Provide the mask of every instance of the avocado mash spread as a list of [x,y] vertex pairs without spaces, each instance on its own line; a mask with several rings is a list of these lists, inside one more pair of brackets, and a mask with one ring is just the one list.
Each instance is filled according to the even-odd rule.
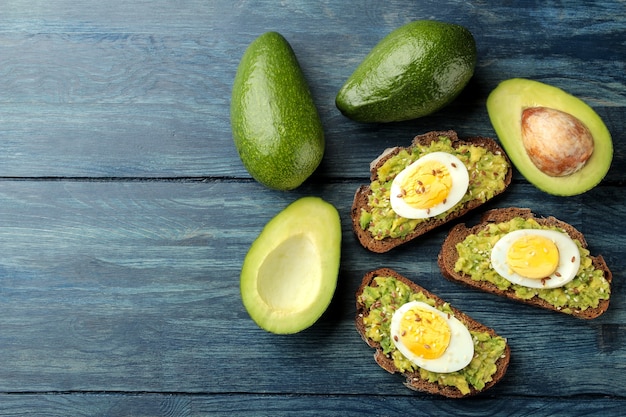
[[360,227],[370,232],[375,239],[381,240],[387,237],[396,238],[404,238],[426,219],[407,219],[396,214],[391,207],[390,198],[391,185],[396,175],[408,166],[426,154],[438,151],[446,152],[456,156],[465,164],[469,174],[469,187],[461,201],[451,209],[434,217],[442,219],[452,212],[460,210],[469,200],[486,201],[505,188],[505,177],[509,167],[507,160],[503,155],[495,154],[480,146],[462,145],[457,148],[453,147],[450,138],[441,136],[438,141],[434,141],[427,145],[417,145],[402,150],[387,160],[377,171],[377,179],[370,184],[371,192],[369,196],[368,207],[361,210],[360,219]]
[[369,311],[369,315],[362,317],[367,337],[379,343],[384,353],[393,359],[396,368],[402,372],[418,371],[421,379],[457,388],[464,394],[470,393],[470,385],[478,390],[482,389],[492,378],[497,369],[496,363],[505,351],[507,341],[501,337],[493,337],[487,333],[483,332],[470,331],[474,342],[474,356],[470,364],[460,371],[449,373],[438,373],[427,371],[418,367],[410,361],[396,349],[390,335],[390,324],[392,315],[399,306],[411,301],[422,301],[448,314],[454,314],[448,303],[436,307],[434,300],[428,298],[421,292],[412,292],[408,286],[392,277],[375,277],[376,286],[369,286],[364,289],[360,297],[360,302],[364,304]]
[[506,222],[496,224],[492,223],[478,233],[467,236],[465,240],[456,245],[459,257],[455,265],[455,271],[469,275],[474,281],[487,281],[495,285],[502,291],[513,289],[518,297],[522,299],[530,299],[536,296],[553,305],[564,312],[569,313],[574,309],[583,310],[597,307],[600,301],[610,298],[610,286],[604,276],[603,271],[595,269],[592,263],[589,250],[585,249],[578,240],[573,239],[579,249],[581,262],[579,269],[574,279],[562,287],[550,289],[536,289],[514,284],[498,274],[491,266],[490,259],[491,248],[506,233],[521,229],[542,229],[564,231],[554,226],[542,226],[533,219],[526,219],[518,217]]

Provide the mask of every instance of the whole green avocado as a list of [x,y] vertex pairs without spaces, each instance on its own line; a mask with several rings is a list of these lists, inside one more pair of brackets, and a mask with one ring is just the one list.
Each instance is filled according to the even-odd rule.
[[387,35],[373,48],[343,85],[336,97],[336,105],[343,115],[353,120],[361,122],[389,122],[409,120],[432,114],[452,102],[465,87],[473,75],[477,57],[475,40],[469,30],[456,24],[429,20],[417,20],[401,26]]
[[278,32],[267,32],[255,39],[247,48],[239,64],[232,87],[230,114],[233,139],[243,165],[255,180],[271,189],[290,190],[298,187],[316,170],[324,154],[325,142],[322,124],[307,83],[294,51],[286,39]]

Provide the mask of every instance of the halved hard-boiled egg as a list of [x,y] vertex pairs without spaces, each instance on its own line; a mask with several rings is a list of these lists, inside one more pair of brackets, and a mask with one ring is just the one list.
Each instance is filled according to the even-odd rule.
[[474,352],[474,346],[471,334],[465,325],[453,316],[443,312],[421,301],[413,301],[402,305],[393,315],[390,327],[391,335],[394,345],[406,358],[419,367],[429,371],[443,373],[454,372],[464,368],[471,362]]
[[580,266],[580,255],[578,247],[574,241],[565,233],[553,230],[535,229],[523,229],[508,233],[498,240],[491,251],[491,264],[495,271],[500,275],[513,283],[532,288],[556,288],[564,285],[574,279]]
[[466,166],[455,156],[445,152],[432,152],[421,157],[403,170],[394,178],[390,191],[390,201],[392,209],[400,216],[411,219],[428,218],[438,215],[454,207],[463,197],[468,189],[469,181],[469,176]]

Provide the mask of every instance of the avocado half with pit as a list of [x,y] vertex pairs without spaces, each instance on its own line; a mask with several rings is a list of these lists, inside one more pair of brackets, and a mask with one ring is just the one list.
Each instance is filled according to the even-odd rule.
[[340,261],[341,243],[341,224],[338,212],[333,205],[317,197],[303,197],[292,203],[268,222],[250,248],[244,260],[240,278],[240,289],[243,303],[250,316],[259,327],[271,333],[284,334],[297,333],[313,325],[322,315],[329,306],[336,288]]
[[610,133],[602,120],[592,108],[580,99],[556,87],[532,80],[517,78],[501,82],[490,94],[487,101],[487,108],[489,117],[499,139],[512,162],[527,180],[541,190],[553,195],[568,196],[584,193],[599,184],[610,168],[613,155],[613,147]]

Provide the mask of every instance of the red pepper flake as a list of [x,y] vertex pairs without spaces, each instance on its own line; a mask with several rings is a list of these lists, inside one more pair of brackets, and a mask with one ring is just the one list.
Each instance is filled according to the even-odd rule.
[[573,264],[576,260],[576,257],[574,256],[572,256],[571,261]]
[[451,165],[454,169],[455,168],[458,166],[453,162],[452,161]]
[[394,338],[394,341],[398,342],[399,339],[397,335],[394,335],[393,340]]

